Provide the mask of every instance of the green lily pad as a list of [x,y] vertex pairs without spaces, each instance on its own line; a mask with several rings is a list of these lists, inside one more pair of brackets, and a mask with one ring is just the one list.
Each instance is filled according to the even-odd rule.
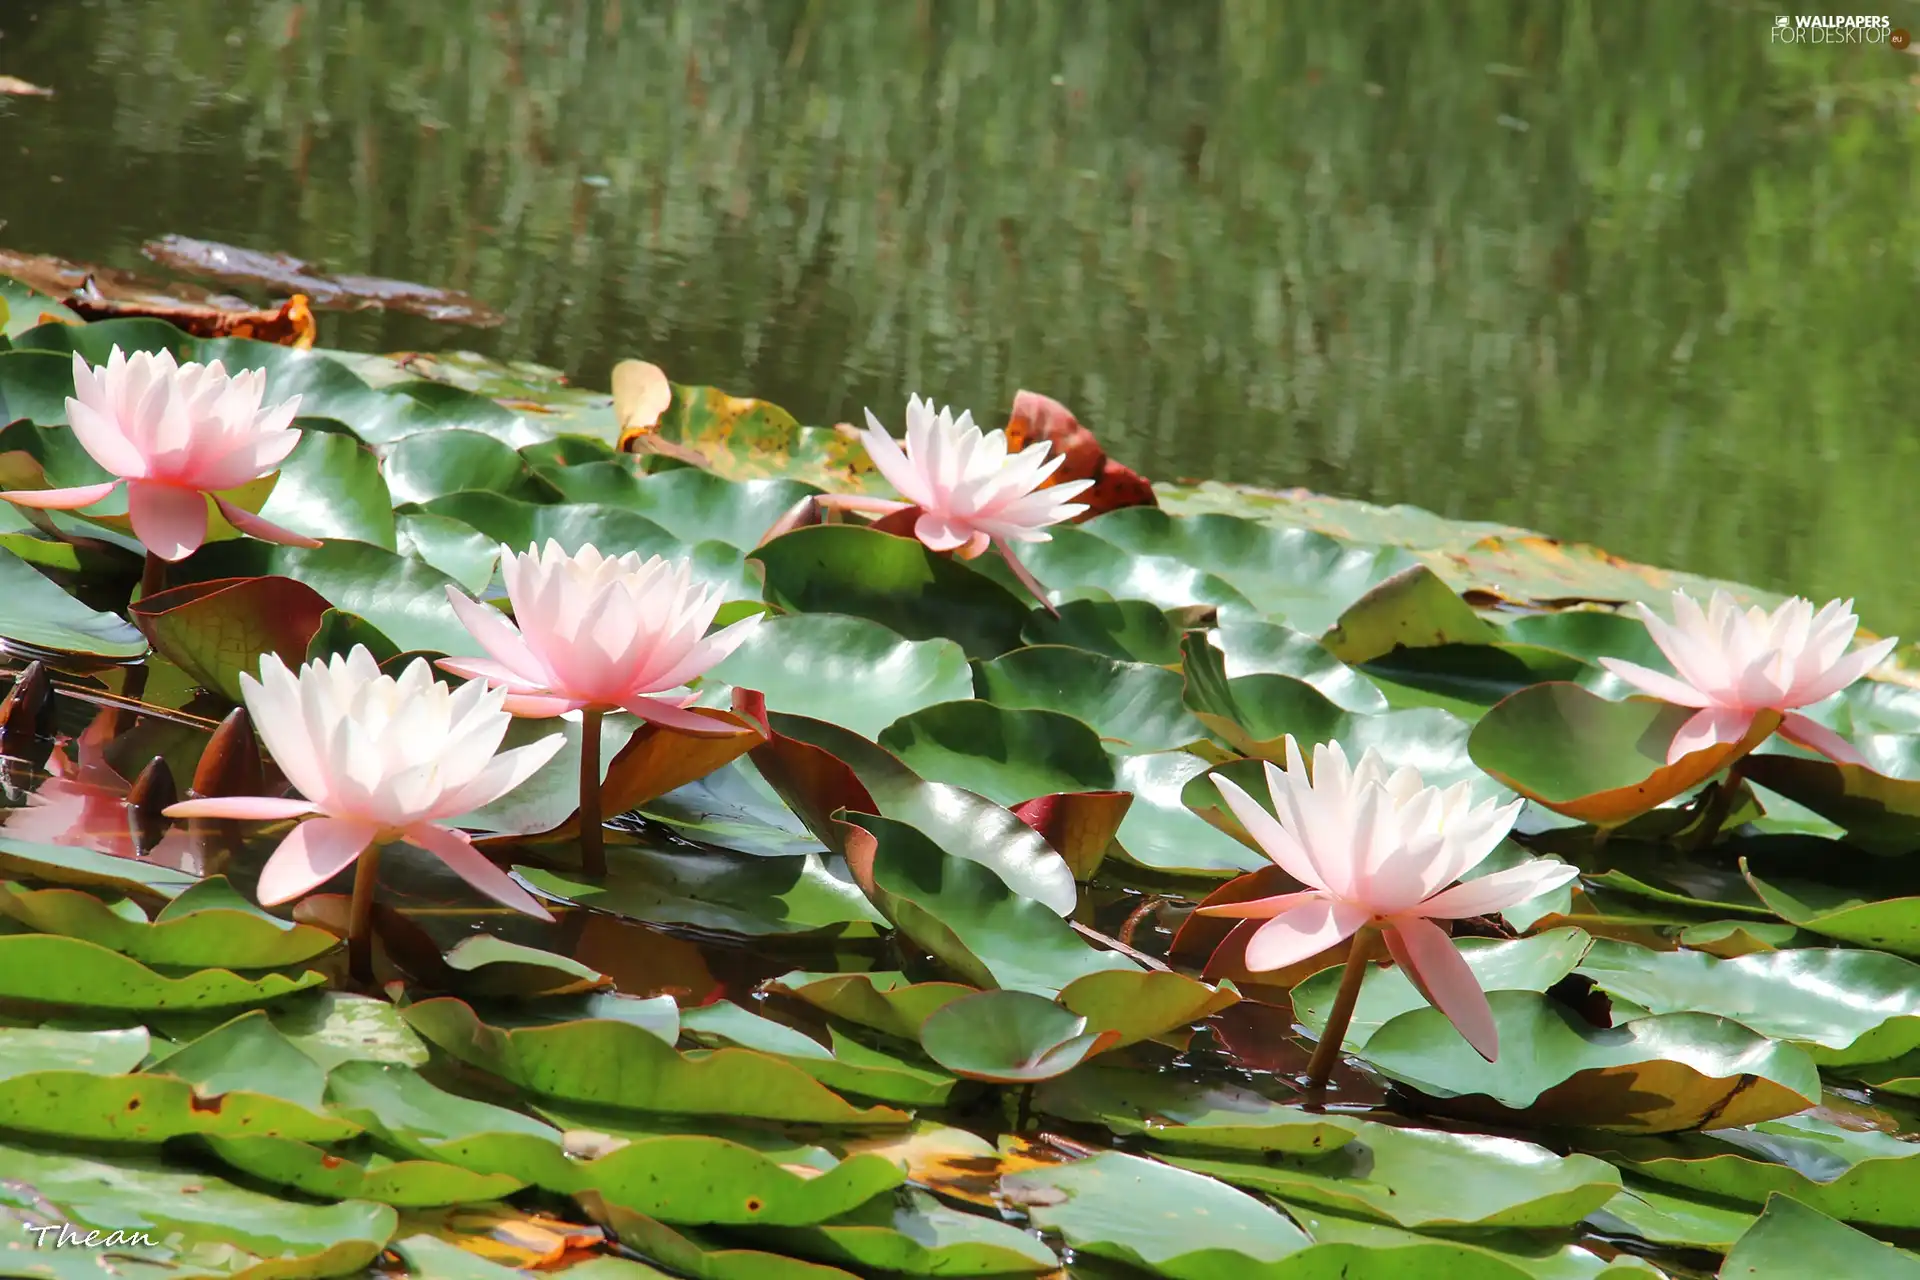
[[1797,927],[1859,946],[1877,948],[1920,959],[1920,894],[1886,894],[1858,883],[1825,883],[1808,879],[1773,876],[1764,879],[1743,864],[1746,880],[1773,913]]
[[1063,646],[1034,646],[1018,649],[978,666],[976,684],[980,698],[1009,709],[1054,710],[1081,720],[1122,750],[1149,752],[1181,747],[1207,737],[1200,723],[1182,706],[1180,676],[1156,665],[1122,661]]
[[817,491],[813,486],[789,479],[730,480],[716,473],[688,467],[647,476],[635,471],[630,457],[553,469],[544,475],[567,501],[618,507],[637,512],[688,544],[713,540],[744,550],[757,546],[767,531],[802,497]]
[[1056,614],[1038,610],[1029,615],[1020,639],[1029,646],[1063,645],[1088,651],[1121,661],[1169,665],[1179,662],[1179,632],[1162,609],[1144,600],[1112,600],[1080,599],[1060,603]]
[[223,968],[207,967],[182,977],[169,977],[104,946],[86,940],[50,934],[31,933],[0,936],[0,997],[91,1009],[152,1010],[227,1008],[264,1004],[325,982],[324,974],[310,970],[296,977],[274,972],[250,979]]
[[318,1113],[323,1073],[259,1017],[231,1022],[181,1049],[147,1072],[128,1073],[127,1060],[136,1044],[145,1048],[145,1033],[94,1033],[84,1041],[77,1034],[0,1027],[0,1068],[11,1072],[0,1080],[0,1126],[20,1134],[34,1133],[70,1140],[155,1144],[186,1135],[231,1136],[258,1134],[327,1143],[357,1135],[358,1125]]
[[709,673],[716,680],[761,692],[770,711],[793,713],[836,724],[872,739],[898,718],[932,705],[973,697],[973,679],[965,655],[956,643],[943,639],[911,641],[868,619],[832,614],[795,614],[764,619],[738,648]]
[[929,1276],[1011,1276],[1049,1271],[1059,1266],[1059,1258],[1033,1235],[1010,1224],[976,1214],[956,1212],[923,1192],[912,1192],[904,1197],[882,1196],[815,1228],[771,1230],[756,1233],[769,1247],[857,1270],[861,1274]]
[[260,658],[273,653],[293,667],[302,662],[330,603],[307,584],[285,577],[265,576],[191,583],[161,591],[136,603],[130,611],[151,639],[157,652],[198,682],[237,703],[241,698],[240,674],[258,675]]
[[750,758],[740,757],[697,780],[640,804],[640,812],[684,838],[750,854],[784,856],[821,851],[822,845],[762,777]]
[[580,1194],[579,1201],[590,1217],[610,1230],[624,1245],[673,1269],[674,1274],[700,1280],[857,1280],[853,1274],[833,1267],[739,1246],[722,1238],[692,1229],[670,1227],[657,1220],[606,1201],[597,1192],[589,1191]]
[[1016,648],[1028,608],[1004,587],[961,563],[931,553],[915,539],[897,537],[860,525],[823,525],[794,530],[756,549],[748,558],[764,568],[767,600],[792,612],[848,614],[872,620],[913,641],[946,637],[959,643],[970,658],[986,659]]
[[122,659],[144,656],[148,645],[138,631],[114,615],[93,610],[71,596],[10,551],[0,547],[0,593],[8,602],[6,610],[0,613],[0,636],[44,649]]
[[1018,894],[986,866],[945,852],[917,828],[887,818],[848,814],[843,819],[859,836],[849,836],[849,862],[869,867],[872,900],[893,925],[975,986],[1014,989],[1049,997],[1079,977],[1104,970],[1134,967],[1124,955],[1090,947],[1050,908]]
[[1165,1157],[1179,1166],[1290,1201],[1378,1219],[1409,1228],[1530,1228],[1572,1225],[1609,1201],[1621,1188],[1619,1173],[1604,1161],[1585,1155],[1558,1156],[1544,1148],[1511,1138],[1397,1127],[1368,1122],[1360,1125],[1352,1140],[1323,1155],[1274,1155],[1260,1163],[1214,1158],[1182,1151]]
[[1158,608],[1176,609],[1194,606],[1252,608],[1247,598],[1225,580],[1174,555],[1133,552],[1077,526],[1055,526],[1050,542],[1023,545],[1017,554],[1036,579],[1049,588],[1049,599],[1063,610],[1077,599],[1146,603]]
[[1309,684],[1343,710],[1373,714],[1387,709],[1387,700],[1371,681],[1334,655],[1316,638],[1233,610],[1221,618],[1219,628],[1209,638],[1223,653],[1226,678],[1232,679],[1261,674],[1284,675]]
[[1920,847],[1920,737],[1881,735],[1863,740],[1860,746],[1870,765],[1840,764],[1827,760],[1772,754],[1751,756],[1742,770],[1756,782],[1808,808],[1844,828],[1849,842],[1876,853],[1901,854]]
[[956,787],[920,778],[887,750],[849,731],[821,721],[776,713],[767,716],[773,739],[751,751],[758,770],[824,845],[844,852],[844,831],[835,818],[839,809],[873,813],[918,827],[949,855],[979,864],[1016,892],[1065,916],[1079,901],[1072,868],[1037,830],[991,800]]
[[346,539],[396,550],[395,497],[390,493],[379,460],[367,446],[349,434],[304,429],[300,443],[280,466],[278,482],[258,514],[275,523],[311,537]]
[[1811,1115],[1794,1115],[1744,1127],[1717,1128],[1713,1133],[1626,1140],[1607,1154],[1640,1176],[1735,1202],[1760,1205],[1778,1192],[1843,1220],[1880,1226],[1910,1228],[1920,1223],[1920,1151],[1911,1143],[1882,1132],[1841,1127]]
[[931,1058],[959,1076],[999,1083],[1031,1083],[1059,1076],[1119,1041],[1118,1032],[1088,1031],[1088,1019],[1043,996],[1015,990],[978,991],[945,1004],[928,1016],[920,1029],[920,1043]]
[[1030,709],[1010,709],[969,697],[922,707],[898,718],[878,734],[878,742],[916,773],[928,779],[961,787],[1007,806],[1050,794],[1113,790],[1115,783],[1114,767],[1097,734],[1086,723],[1060,712]]
[[369,1201],[406,1208],[435,1207],[499,1199],[523,1189],[528,1184],[510,1175],[484,1174],[429,1160],[395,1160],[376,1154],[356,1158],[310,1143],[275,1137],[208,1138],[208,1148],[224,1163],[251,1179],[323,1199]]
[[[1219,1181],[1141,1157],[1109,1152],[1085,1159],[1007,1176],[1001,1184],[1029,1207],[1030,1219],[1044,1230],[1056,1232],[1078,1253],[1107,1258],[1178,1280],[1215,1280],[1220,1276],[1283,1277],[1288,1273],[1272,1265],[1309,1246],[1309,1237],[1276,1209]],[[1204,1232],[1195,1232],[1196,1220],[1205,1223]]]
[[1082,526],[1084,531],[1137,553],[1165,555],[1220,577],[1242,593],[1262,614],[1304,633],[1320,635],[1333,626],[1341,613],[1378,583],[1418,562],[1402,548],[1356,546],[1301,528],[1282,529],[1224,514],[1176,518],[1154,507],[1132,507],[1108,513]]
[[401,554],[421,561],[445,574],[469,594],[477,596],[484,593],[494,576],[501,554],[501,544],[460,520],[423,511],[409,511],[395,514],[395,548]]
[[1366,663],[1361,669],[1395,708],[1436,706],[1476,722],[1487,710],[1521,689],[1544,683],[1572,681],[1585,687],[1591,683],[1617,680],[1574,657],[1553,650],[1515,644],[1448,644],[1396,650]]
[[1425,565],[1412,565],[1379,582],[1342,612],[1337,623],[1321,640],[1328,650],[1341,660],[1356,666],[1384,656],[1399,648],[1421,648],[1439,645],[1488,645],[1500,639],[1500,633]]
[[[0,1184],[0,1212],[27,1210],[68,1223],[79,1231],[142,1232],[155,1244],[129,1246],[129,1252],[177,1276],[201,1268],[208,1257],[219,1257],[221,1274],[246,1275],[251,1280],[290,1280],[359,1274],[374,1261],[398,1225],[393,1208],[362,1201],[315,1205],[292,1202],[246,1189],[202,1172],[181,1173],[149,1159],[117,1156],[110,1163],[95,1158],[0,1145],[0,1167],[7,1169],[7,1181]],[[81,1254],[96,1272],[99,1254]]]
[[915,1043],[926,1018],[946,1004],[972,993],[976,989],[959,983],[935,982],[913,983],[897,972],[827,973],[792,972],[769,982],[767,989],[798,998],[837,1017]]
[[460,975],[456,989],[464,996],[500,999],[524,999],[544,995],[574,994],[610,986],[612,981],[594,969],[570,957],[515,943],[493,935],[482,934],[465,937],[441,958],[448,969]]
[[1303,744],[1349,738],[1352,718],[1311,684],[1284,675],[1263,673],[1227,678],[1224,655],[1207,641],[1203,632],[1189,632],[1183,641],[1184,703],[1202,725],[1241,754],[1264,759],[1284,760],[1284,739],[1290,735]]
[[955,1083],[953,1077],[866,1046],[834,1029],[830,1029],[831,1046],[823,1045],[805,1032],[753,1013],[727,1000],[686,1011],[682,1017],[683,1034],[703,1048],[735,1045],[775,1056],[794,1064],[830,1088],[904,1106],[938,1105],[945,1102]]
[[1033,1098],[1038,1110],[1078,1123],[1103,1124],[1119,1134],[1138,1135],[1160,1144],[1182,1148],[1309,1154],[1331,1151],[1354,1139],[1359,1122],[1340,1115],[1316,1114],[1275,1102],[1242,1086],[1183,1079],[1169,1074],[1091,1066],[1067,1078],[1042,1085]]
[[1814,1275],[1846,1276],[1851,1280],[1916,1280],[1920,1275],[1920,1258],[1839,1223],[1785,1194],[1771,1195],[1760,1217],[1730,1251],[1719,1274],[1722,1280],[1791,1280]]
[[1494,991],[1488,997],[1504,1051],[1496,1064],[1483,1061],[1439,1010],[1423,1007],[1390,1019],[1367,1040],[1364,1057],[1384,1073],[1458,1109],[1486,1111],[1485,1101],[1511,1112],[1526,1111],[1528,1122],[1657,1132],[1752,1123],[1800,1111],[1821,1095],[1817,1069],[1800,1048],[1771,1041],[1729,1020],[1695,1012],[1642,1017],[1613,1028],[1595,1028],[1543,994],[1523,991]]
[[65,888],[29,889],[12,882],[0,884],[0,911],[41,932],[60,934],[93,942],[148,965],[261,969],[300,964],[337,945],[337,936],[317,928],[284,920],[265,912],[231,887],[224,877],[214,876],[192,884],[148,922],[138,906],[129,902],[114,907],[91,894]]
[[537,888],[559,899],[650,923],[681,924],[751,936],[814,931],[848,925],[878,925],[883,919],[854,884],[833,872],[819,854],[780,856],[728,855],[715,850],[653,849],[614,845],[608,849],[609,875],[588,883],[532,866],[516,866],[515,871]]
[[384,450],[383,469],[394,503],[424,503],[441,496],[467,491],[492,493],[530,501],[545,501],[555,494],[551,485],[535,475],[514,448],[495,437],[468,430],[452,429],[413,434],[399,440]]
[[152,862],[120,857],[77,846],[48,845],[0,834],[0,874],[38,882],[82,888],[114,895],[130,895],[141,901],[164,904],[198,881],[197,876]]
[[1610,994],[1655,1013],[1694,1011],[1728,1017],[1770,1037],[1800,1044],[1817,1064],[1852,1065],[1883,1062],[1920,1048],[1920,965],[1879,952],[1831,948],[1794,948],[1721,959],[1691,951],[1660,952],[1604,939],[1596,941],[1578,970]]
[[1136,797],[1116,834],[1118,845],[1130,861],[1151,869],[1178,874],[1213,876],[1231,875],[1270,865],[1263,854],[1206,820],[1184,800],[1189,786],[1208,772],[1209,763],[1201,757],[1182,751],[1133,755],[1122,758],[1116,765],[1116,785]]
[[1609,702],[1572,683],[1552,682],[1523,689],[1491,708],[1474,729],[1468,746],[1474,762],[1504,784],[1555,811],[1599,826],[1615,826],[1650,810],[1706,780],[1772,732],[1775,723],[1769,714],[1758,715],[1746,741],[1695,751],[1672,765],[1665,764],[1668,745],[1694,709],[1643,699]]
[[[1582,930],[1562,927],[1513,941],[1472,938],[1459,939],[1454,945],[1485,992],[1513,990],[1543,992],[1575,970],[1591,941]],[[1352,1050],[1361,1051],[1375,1031],[1397,1016],[1429,1005],[1400,967],[1370,967],[1354,1009],[1344,1043]],[[1323,1029],[1345,966],[1335,966],[1309,977],[1292,989],[1292,1002],[1298,1020],[1317,1032]]]
[[1624,1180],[1623,1190],[1586,1220],[1587,1225],[1604,1234],[1619,1237],[1635,1237],[1656,1245],[1679,1246],[1725,1252],[1752,1224],[1756,1215],[1750,1210],[1677,1194],[1671,1186],[1630,1178]]
[[1239,993],[1229,984],[1212,986],[1176,972],[1113,969],[1087,975],[1073,981],[1061,991],[1058,1002],[1068,1010],[1087,1018],[1087,1031],[1115,1034],[1117,1048],[1159,1036],[1205,1019],[1239,1001]]
[[822,1124],[882,1124],[900,1122],[903,1114],[886,1107],[859,1108],[845,1102],[795,1066],[747,1049],[678,1052],[657,1036],[629,1023],[598,1019],[512,1028],[488,1026],[463,1002],[445,997],[407,1005],[403,1013],[414,1030],[448,1053],[544,1097],[641,1111],[773,1119]]
[[175,582],[203,582],[216,579],[273,576],[292,578],[312,588],[332,606],[365,618],[404,651],[439,653],[470,653],[475,645],[446,600],[445,588],[453,580],[423,561],[365,543],[334,540],[317,549],[283,546],[248,539],[211,544],[174,569]]

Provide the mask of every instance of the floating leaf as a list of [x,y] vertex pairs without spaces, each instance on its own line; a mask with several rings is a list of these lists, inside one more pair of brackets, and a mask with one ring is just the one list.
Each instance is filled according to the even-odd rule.
[[1154,1142],[1183,1149],[1236,1150],[1311,1154],[1330,1151],[1352,1140],[1359,1122],[1339,1115],[1316,1114],[1278,1103],[1237,1085],[1211,1085],[1169,1074],[1093,1066],[1043,1086],[1035,1094],[1034,1105],[1043,1112],[1076,1122],[1102,1124],[1121,1134],[1143,1136]]
[[885,1273],[924,1276],[1010,1276],[1048,1271],[1060,1265],[1053,1252],[1031,1234],[1008,1223],[946,1208],[931,1196],[914,1191],[902,1201],[885,1195],[813,1229],[765,1231],[757,1235],[773,1248],[852,1268],[863,1274]]
[[[1213,1280],[1217,1276],[1285,1275],[1270,1265],[1309,1246],[1309,1238],[1274,1208],[1219,1181],[1136,1156],[1110,1152],[1044,1169],[1009,1176],[1004,1182],[1027,1205],[1034,1224],[1059,1234],[1075,1251],[1140,1267],[1175,1280]],[[1195,1221],[1205,1221],[1206,1231],[1195,1233]]]
[[776,1119],[823,1124],[886,1124],[904,1117],[887,1107],[858,1108],[845,1102],[796,1067],[752,1050],[726,1049],[680,1054],[658,1036],[629,1023],[601,1019],[507,1028],[486,1025],[468,1005],[449,997],[407,1005],[403,1014],[417,1032],[452,1055],[548,1098],[643,1111]]
[[913,641],[945,637],[957,641],[970,658],[990,658],[1016,647],[1028,609],[1009,590],[963,564],[934,554],[913,538],[897,537],[871,528],[852,525],[824,525],[794,530],[760,547],[749,557],[765,569],[767,601],[793,612],[847,614],[872,620]]
[[1077,978],[1106,969],[1132,968],[1132,962],[1119,954],[1090,948],[1052,909],[1017,894],[982,864],[947,854],[918,829],[886,818],[849,815],[849,862],[869,868],[870,896],[893,925],[975,985],[1019,990],[1050,996]]
[[1765,952],[1723,960],[1691,951],[1657,952],[1625,943],[1598,940],[1578,969],[1609,994],[1657,1014],[1692,1010],[1730,1018],[1773,1038],[1799,1043],[1819,1065],[1847,1065],[1884,1062],[1920,1047],[1920,966],[1893,956],[1866,950],[1806,948]]
[[1821,1095],[1817,1070],[1801,1049],[1770,1041],[1729,1020],[1705,1014],[1685,1013],[1639,1018],[1614,1028],[1597,1028],[1581,1020],[1565,1006],[1531,991],[1494,991],[1488,996],[1503,1049],[1497,1064],[1483,1061],[1438,1010],[1423,1007],[1392,1018],[1368,1039],[1364,1056],[1384,1073],[1464,1112],[1489,1101],[1538,1125],[1559,1123],[1651,1132],[1748,1124],[1799,1111]]
[[935,1061],[960,1076],[1000,1083],[1030,1083],[1057,1077],[1120,1041],[1118,1031],[1088,1031],[1088,1019],[1047,998],[1022,991],[996,990],[976,992],[944,1004],[927,1018],[920,1029],[920,1044]]
[[769,711],[793,713],[844,727],[867,738],[877,737],[892,721],[922,708],[973,697],[973,679],[961,647],[946,639],[909,641],[875,621],[833,614],[795,614],[766,618],[738,648],[709,673],[714,679],[762,693]]
[[1770,1195],[1760,1219],[1731,1249],[1719,1274],[1722,1280],[1798,1280],[1803,1276],[1826,1275],[1893,1280],[1915,1280],[1920,1277],[1920,1258],[1841,1224],[1785,1194]]
[[968,697],[964,700],[942,702],[904,714],[878,734],[878,742],[916,773],[932,781],[957,785],[1008,807],[1051,794],[1112,790],[1115,782],[1114,767],[1095,732],[1083,722],[1060,712],[1041,710],[1012,710]]
[[1180,678],[1160,666],[1120,661],[1063,646],[1034,646],[1015,650],[980,666],[975,677],[981,699],[1009,709],[1030,708],[1061,712],[1085,723],[1119,749],[1150,752],[1180,747],[1205,738],[1205,731],[1182,704]]
[[942,982],[910,983],[903,973],[891,972],[839,973],[792,972],[768,983],[770,989],[797,998],[848,1021],[915,1043],[927,1017],[945,1005],[976,990],[962,984]]
[[241,698],[240,673],[258,676],[260,658],[273,653],[295,668],[303,661],[330,603],[306,584],[284,577],[263,577],[209,580],[172,588],[136,602],[131,611],[159,653],[200,683],[237,703]]
[[137,906],[128,902],[115,907],[88,893],[60,888],[33,890],[12,882],[0,884],[0,911],[41,932],[60,934],[96,943],[148,965],[214,968],[264,969],[299,964],[337,945],[338,938],[329,932],[269,915],[233,889],[224,877],[215,876],[193,883],[148,922]]
[[1425,565],[1413,565],[1376,584],[1343,611],[1337,623],[1321,640],[1334,657],[1357,666],[1402,648],[1421,648],[1439,645],[1488,645],[1500,639],[1500,633]]
[[0,593],[7,600],[7,608],[0,612],[0,636],[48,650],[120,659],[139,657],[146,653],[147,643],[136,630],[115,616],[93,610],[72,597],[11,552],[0,547]]
[[1558,1156],[1545,1148],[1511,1138],[1397,1127],[1368,1122],[1360,1124],[1352,1140],[1325,1154],[1305,1156],[1277,1154],[1260,1163],[1219,1159],[1183,1150],[1165,1158],[1183,1167],[1288,1200],[1341,1212],[1376,1218],[1410,1228],[1510,1227],[1525,1228],[1572,1225],[1606,1203],[1620,1190],[1619,1174],[1607,1163],[1586,1155]]
[[93,1009],[140,1010],[225,1008],[263,1004],[324,982],[324,975],[314,970],[293,978],[273,971],[251,980],[224,968],[208,967],[180,977],[168,977],[97,943],[50,934],[17,934],[0,937],[0,996]]
[[1552,682],[1520,690],[1490,709],[1474,730],[1468,746],[1475,762],[1500,781],[1554,811],[1600,826],[1616,826],[1696,786],[1749,751],[1777,728],[1777,713],[1761,712],[1742,742],[1721,744],[1690,753],[1671,766],[1665,763],[1668,745],[1695,709],[1644,699],[1610,702],[1570,683]]

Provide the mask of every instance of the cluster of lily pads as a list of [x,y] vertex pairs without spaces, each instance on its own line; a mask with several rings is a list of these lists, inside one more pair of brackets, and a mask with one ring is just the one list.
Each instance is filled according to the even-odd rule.
[[[146,1234],[113,1262],[131,1275],[511,1275],[514,1268],[744,1280],[845,1275],[1532,1278],[1920,1276],[1903,1234],[1920,1227],[1909,1104],[1920,1078],[1920,888],[1902,856],[1920,842],[1920,691],[1883,644],[1851,648],[1851,617],[1772,601],[1509,530],[1210,483],[1064,524],[1100,487],[1059,485],[1000,441],[927,416],[907,450],[699,386],[644,414],[528,369],[196,340],[154,320],[20,323],[0,356],[0,490],[83,495],[0,507],[0,636],[12,667],[53,673],[50,733],[9,731],[0,898],[0,1271],[93,1275],[94,1259],[37,1244],[42,1224]],[[204,531],[138,494],[171,443],[158,416],[130,496],[68,403],[115,351],[259,372],[265,411],[298,395],[297,441],[201,503]],[[1676,626],[1620,607],[1732,592]],[[637,644],[700,658],[588,680]],[[555,637],[591,635],[606,663],[568,666]]]

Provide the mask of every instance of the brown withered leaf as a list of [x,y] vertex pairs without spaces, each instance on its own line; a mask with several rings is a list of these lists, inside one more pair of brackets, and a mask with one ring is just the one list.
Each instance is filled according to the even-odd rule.
[[619,451],[643,454],[658,453],[689,465],[706,469],[711,467],[711,461],[698,450],[664,438],[657,431],[660,420],[672,404],[672,387],[664,371],[656,364],[629,358],[615,365],[611,377],[615,412],[620,432],[616,446]]
[[1071,1157],[1057,1147],[1011,1135],[1002,1138],[998,1147],[968,1131],[923,1122],[904,1132],[845,1142],[844,1155],[879,1154],[903,1166],[910,1182],[942,1195],[993,1210],[1004,1209],[1015,1201],[1001,1193],[1001,1177],[1067,1162]]
[[90,286],[64,299],[65,305],[87,321],[145,316],[163,320],[199,338],[246,338],[304,350],[313,347],[318,330],[306,295],[296,294],[275,309],[228,308],[183,302],[127,302],[101,296]]
[[1151,484],[1138,473],[1108,457],[1092,432],[1082,425],[1065,406],[1049,397],[1025,389],[1017,391],[1006,430],[1010,450],[1018,450],[1040,440],[1049,441],[1067,459],[1048,481],[1050,485],[1086,479],[1096,482],[1077,499],[1089,507],[1078,519],[1083,521],[1110,510],[1132,506],[1158,506]]
[[416,315],[430,320],[479,327],[494,327],[504,322],[505,315],[474,298],[452,290],[411,282],[369,276],[327,273],[287,253],[252,250],[171,234],[142,245],[142,253],[154,262],[186,275],[218,280],[226,284],[261,287],[282,294],[305,294],[313,307],[324,310],[390,310]]

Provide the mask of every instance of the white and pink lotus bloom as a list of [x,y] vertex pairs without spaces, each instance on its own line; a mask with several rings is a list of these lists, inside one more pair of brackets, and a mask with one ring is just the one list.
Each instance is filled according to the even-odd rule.
[[982,432],[965,411],[956,420],[947,406],[935,411],[932,401],[915,395],[908,405],[905,447],[901,447],[869,409],[862,439],[873,464],[906,501],[836,499],[841,505],[888,514],[914,510],[913,535],[932,551],[955,551],[963,558],[974,558],[995,544],[1050,541],[1046,527],[1080,515],[1087,506],[1070,501],[1095,483],[1088,479],[1048,486],[1044,484],[1067,459],[1064,453],[1050,459],[1051,443],[1043,440],[1010,455],[1005,430]]
[[1307,890],[1257,900],[1200,907],[1202,914],[1267,921],[1254,932],[1246,947],[1246,967],[1257,972],[1281,968],[1315,956],[1367,928],[1380,928],[1391,957],[1482,1057],[1495,1061],[1499,1038],[1485,994],[1449,936],[1434,920],[1466,918],[1501,911],[1566,884],[1579,874],[1572,866],[1538,859],[1461,884],[1453,883],[1484,860],[1510,831],[1523,802],[1474,804],[1468,781],[1444,789],[1424,785],[1418,770],[1406,766],[1389,774],[1377,751],[1368,748],[1355,768],[1335,742],[1316,745],[1310,774],[1295,739],[1286,738],[1287,769],[1266,762],[1264,771],[1277,817],[1231,780],[1215,778],[1222,797],[1261,850]]
[[1072,500],[1095,485],[1091,478],[1049,485],[1050,478],[1067,460],[1064,452],[1050,459],[1053,443],[1043,440],[1011,453],[1005,430],[980,431],[967,411],[955,418],[950,408],[936,409],[931,400],[914,395],[909,401],[904,448],[867,409],[867,428],[860,436],[874,465],[901,496],[900,500],[865,495],[825,494],[803,500],[768,532],[771,538],[802,522],[808,509],[842,509],[877,516],[876,525],[887,532],[914,537],[930,550],[972,560],[990,548],[997,549],[1022,583],[1051,610],[1044,590],[1016,556],[1014,545],[1049,541],[1047,527],[1077,517],[1089,508]]
[[1770,613],[1757,607],[1742,610],[1728,593],[1716,590],[1705,611],[1686,592],[1673,592],[1674,622],[1667,623],[1643,604],[1636,605],[1653,639],[1678,673],[1678,678],[1629,662],[1603,656],[1600,664],[1648,695],[1699,711],[1680,728],[1668,750],[1667,763],[1716,744],[1738,742],[1746,736],[1758,711],[1783,712],[1780,735],[1839,763],[1865,764],[1859,753],[1839,735],[1796,711],[1843,691],[1886,658],[1898,642],[1891,637],[1848,653],[1858,626],[1852,599],[1831,601],[1817,612],[1809,600],[1795,596]]
[[220,797],[189,800],[167,807],[166,816],[263,820],[306,818],[286,836],[261,870],[257,895],[262,905],[276,905],[308,893],[351,865],[371,847],[402,838],[432,853],[480,892],[503,905],[543,919],[552,919],[540,904],[445,821],[490,803],[520,785],[556,755],[565,743],[561,734],[495,754],[512,718],[502,707],[504,692],[475,681],[456,690],[436,680],[427,659],[416,659],[397,678],[382,674],[368,650],[356,645],[347,656],[309,662],[295,675],[276,654],[262,657],[259,681],[242,674],[243,699],[276,765],[304,798]]
[[221,362],[177,364],[171,352],[124,354],[116,345],[105,365],[93,368],[77,353],[74,358],[75,396],[65,400],[69,425],[85,452],[117,479],[81,487],[0,492],[0,499],[32,508],[72,510],[95,504],[124,483],[128,486],[128,517],[135,534],[150,553],[170,562],[186,558],[206,540],[209,498],[236,530],[267,541],[310,547],[322,545],[314,539],[279,527],[222,495],[274,471],[298,444],[302,433],[291,426],[301,397],[262,409],[266,374],[255,369],[229,377]]
[[724,599],[722,590],[694,583],[689,560],[642,559],[637,552],[610,558],[589,544],[573,555],[551,540],[518,556],[504,548],[502,570],[515,621],[449,587],[448,596],[458,616],[489,657],[440,659],[442,669],[501,687],[508,712],[534,719],[579,710],[621,710],[667,728],[705,736],[737,732],[737,726],[684,710],[695,696],[686,686],[742,644],[761,620],[757,614],[708,635],[707,631]]

